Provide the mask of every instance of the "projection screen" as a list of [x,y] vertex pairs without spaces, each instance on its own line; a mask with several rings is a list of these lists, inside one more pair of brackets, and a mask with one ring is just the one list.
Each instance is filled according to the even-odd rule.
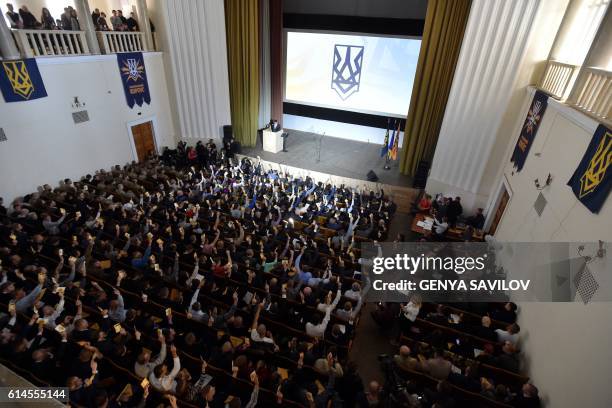
[[421,41],[417,38],[405,38],[352,34],[344,34],[287,30],[286,35],[285,102],[287,102],[391,117],[405,118],[408,111]]

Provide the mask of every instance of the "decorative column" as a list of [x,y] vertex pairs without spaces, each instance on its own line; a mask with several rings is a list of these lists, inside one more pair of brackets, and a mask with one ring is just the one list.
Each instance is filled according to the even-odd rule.
[[464,209],[470,210],[486,204],[490,191],[483,191],[483,180],[485,169],[491,158],[492,149],[498,138],[498,130],[517,84],[517,78],[524,62],[524,57],[541,0],[473,0],[471,10],[453,80],[426,188],[429,193],[442,193],[461,196]]
[[6,22],[4,18],[4,13],[0,8],[0,15],[2,18],[2,22],[0,22],[0,51],[2,55],[3,59],[16,59],[20,58],[20,54],[13,39],[11,31]]
[[89,6],[88,0],[75,0],[74,2],[81,30],[85,32],[85,36],[89,50],[91,54],[100,54],[100,47],[98,41]]
[[140,30],[143,34],[147,51],[154,51],[152,35],[146,0],[136,0],[136,11],[139,21],[139,26]]

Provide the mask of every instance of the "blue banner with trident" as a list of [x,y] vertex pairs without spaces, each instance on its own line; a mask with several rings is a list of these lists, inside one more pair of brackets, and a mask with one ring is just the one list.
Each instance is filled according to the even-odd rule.
[[131,108],[136,104],[141,107],[145,101],[149,105],[151,101],[148,85],[143,55],[141,52],[135,52],[133,53],[121,53],[117,54],[118,64],[124,89],[128,106]]
[[583,157],[573,175],[567,184],[571,187],[578,200],[584,205],[593,213],[598,213],[606,200],[612,186],[612,131],[604,125],[599,125]]
[[21,102],[46,97],[47,93],[35,59],[31,58],[29,59],[4,61],[1,63],[2,67],[0,70],[0,88],[6,102]]

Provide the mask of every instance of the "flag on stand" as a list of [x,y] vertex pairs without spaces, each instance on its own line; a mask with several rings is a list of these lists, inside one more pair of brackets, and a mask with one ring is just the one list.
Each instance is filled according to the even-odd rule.
[[394,121],[391,136],[391,137],[387,146],[387,158],[390,159],[391,157],[391,150],[393,146],[396,135],[395,124],[395,122]]
[[387,128],[383,145],[381,149],[381,152],[380,157],[384,157],[387,153],[388,152],[389,132],[390,121],[388,118]]
[[398,120],[397,131],[395,135],[395,137],[393,141],[392,146],[389,152],[389,155],[392,160],[397,160],[398,146],[399,142],[400,132],[401,121]]

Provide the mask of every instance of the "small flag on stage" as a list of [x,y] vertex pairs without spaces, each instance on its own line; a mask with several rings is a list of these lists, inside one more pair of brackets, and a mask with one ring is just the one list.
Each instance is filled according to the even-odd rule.
[[391,159],[393,160],[397,160],[398,147],[401,128],[401,121],[398,120],[397,131],[395,135],[391,149],[389,153]]
[[612,131],[603,125],[599,125],[579,165],[571,178],[567,183],[572,189],[579,201],[584,205],[593,213],[598,213],[605,201],[612,186]]
[[385,137],[381,151],[380,157],[384,157],[387,153],[388,151],[389,135],[390,119],[388,119],[387,124],[387,129],[385,135]]
[[396,130],[395,121],[394,121],[392,130],[391,137],[387,146],[387,156],[390,160],[391,158],[391,151],[393,147],[395,139],[396,134]]

